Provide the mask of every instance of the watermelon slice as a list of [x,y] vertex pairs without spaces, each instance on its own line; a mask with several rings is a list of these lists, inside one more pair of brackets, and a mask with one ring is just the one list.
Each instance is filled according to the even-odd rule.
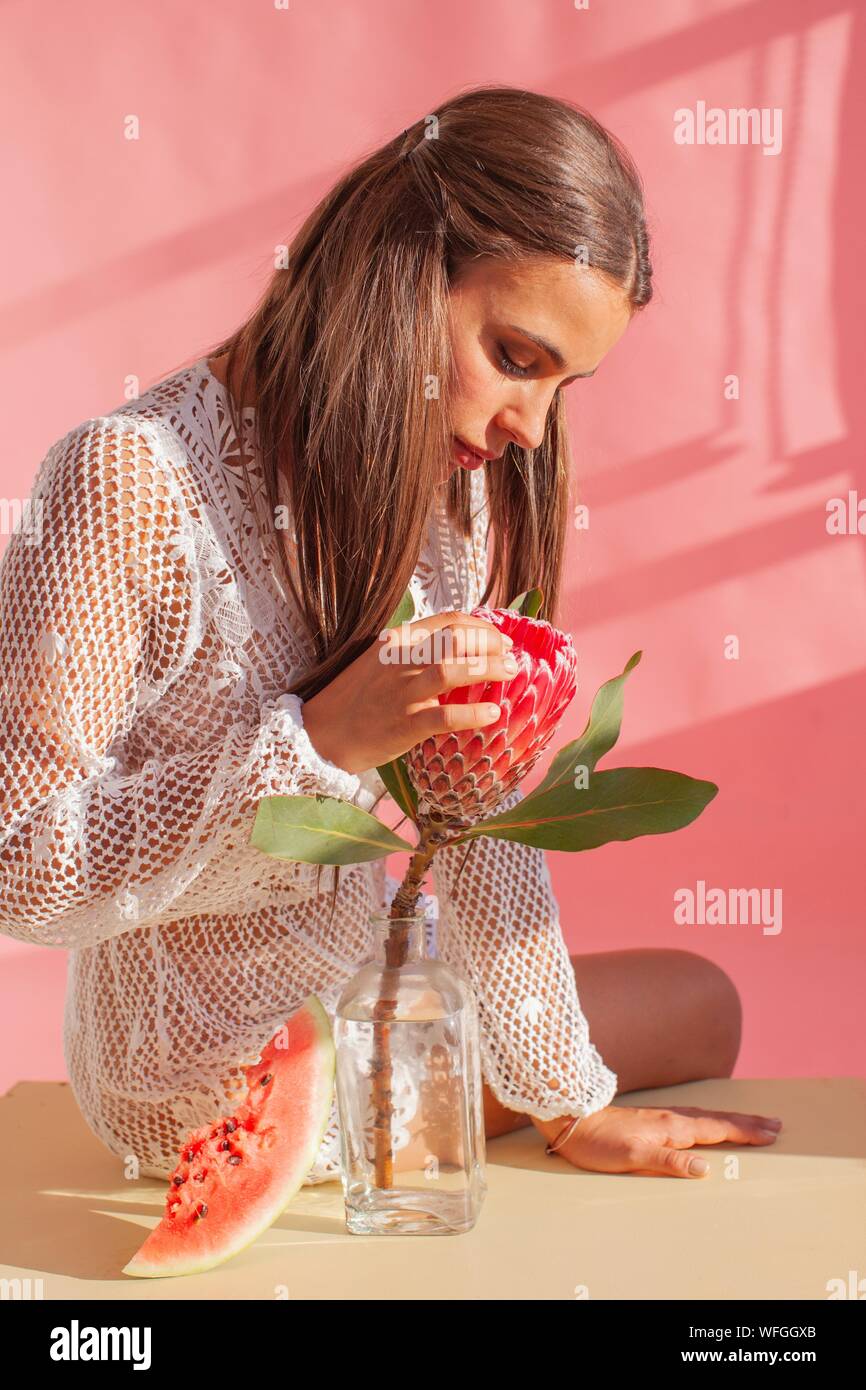
[[249,1086],[246,1097],[232,1117],[217,1120],[190,1132],[181,1148],[179,1163],[170,1178],[163,1218],[122,1272],[143,1277],[176,1276],[204,1271],[232,1257],[268,1228],[299,1189],[313,1165],[330,1116],[335,1074],[335,1051],[329,1018],[318,997],[311,994],[264,1048],[259,1062],[243,1070]]

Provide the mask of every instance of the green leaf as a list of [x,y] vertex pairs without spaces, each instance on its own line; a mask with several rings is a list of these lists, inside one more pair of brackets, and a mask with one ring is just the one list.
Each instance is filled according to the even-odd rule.
[[581,735],[557,752],[545,776],[533,792],[533,797],[565,782],[572,786],[576,766],[586,766],[589,773],[593,771],[598,760],[613,747],[619,736],[622,718],[624,686],[625,679],[642,658],[642,651],[637,651],[631,657],[620,675],[605,682],[598,690],[593,700],[589,718]]
[[510,610],[515,610],[529,617],[536,617],[543,603],[544,598],[543,591],[539,588],[534,588],[519,595],[506,606]]
[[416,790],[409,777],[405,758],[401,756],[388,763],[378,766],[377,770],[389,794],[405,815],[417,823],[418,798]]
[[414,851],[414,846],[394,833],[375,817],[351,803],[337,798],[303,795],[274,795],[259,800],[250,842],[253,846],[274,857],[310,863],[332,864],[353,864],[381,858],[395,851]]
[[398,627],[404,622],[408,622],[413,619],[415,611],[415,606],[412,594],[411,589],[407,588],[395,612],[390,620],[386,625],[386,628],[391,628]]
[[457,837],[456,843],[482,835],[508,839],[546,849],[575,852],[594,848],[612,841],[622,841],[645,835],[667,833],[691,824],[719,790],[712,782],[694,779],[678,772],[651,768],[620,768],[593,773],[586,788],[561,783],[544,793],[534,792],[505,813],[474,825]]

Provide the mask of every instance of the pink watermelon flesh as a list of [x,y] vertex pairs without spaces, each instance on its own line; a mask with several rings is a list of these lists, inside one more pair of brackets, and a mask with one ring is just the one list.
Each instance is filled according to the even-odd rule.
[[149,1278],[195,1273],[214,1267],[247,1246],[276,1219],[303,1183],[314,1162],[330,1116],[335,1074],[335,1053],[328,1014],[316,996],[312,994],[264,1048],[259,1062],[245,1069],[248,1095],[234,1114],[191,1131],[182,1146],[178,1164],[170,1179],[163,1218],[122,1272]]

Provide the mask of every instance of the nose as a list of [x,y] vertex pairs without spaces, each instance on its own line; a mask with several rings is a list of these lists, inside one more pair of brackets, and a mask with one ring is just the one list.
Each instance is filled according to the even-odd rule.
[[530,450],[540,447],[544,438],[547,419],[552,398],[545,395],[523,399],[513,405],[509,405],[499,413],[496,423],[520,447]]

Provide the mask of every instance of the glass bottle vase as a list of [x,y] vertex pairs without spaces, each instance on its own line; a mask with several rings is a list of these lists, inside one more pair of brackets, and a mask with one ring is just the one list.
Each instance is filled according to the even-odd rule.
[[425,913],[420,910],[395,919],[383,912],[371,913],[372,956],[346,984],[335,1008],[336,1083],[346,1221],[349,1232],[365,1234],[456,1234],[473,1228],[486,1193],[485,1138],[477,1005],[470,985],[444,962],[428,954]]

